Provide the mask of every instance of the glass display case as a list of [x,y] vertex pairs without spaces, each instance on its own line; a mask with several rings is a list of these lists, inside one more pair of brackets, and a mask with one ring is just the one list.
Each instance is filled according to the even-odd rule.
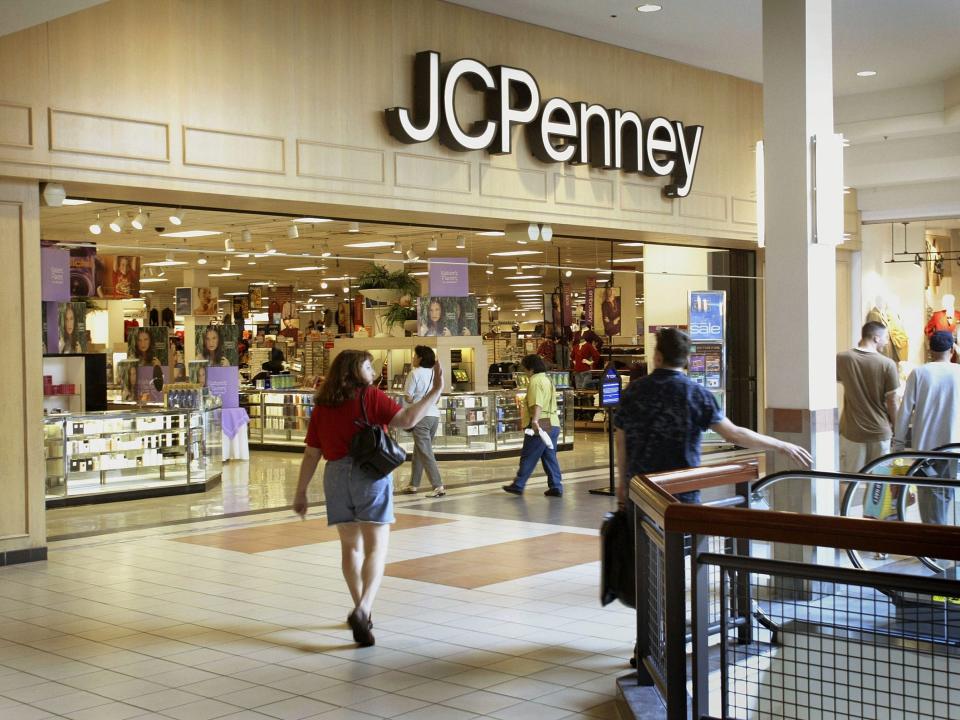
[[78,504],[113,495],[110,499],[128,499],[132,497],[202,491],[220,477],[222,461],[221,409],[217,403],[205,409],[187,410],[181,409],[120,412],[104,412],[50,416],[44,420],[44,446],[47,506]]
[[[521,416],[521,404],[526,395],[525,390],[501,390],[473,393],[450,393],[442,395],[438,404],[440,419],[433,447],[438,459],[462,459],[510,456],[517,454],[523,442],[523,430]],[[557,393],[561,432],[559,440],[560,450],[573,449],[572,392],[564,390]],[[399,430],[391,430],[393,437],[408,453],[413,451],[413,439],[410,433]],[[402,393],[389,393],[398,403],[402,403]]]
[[240,397],[240,406],[246,409],[250,418],[249,429],[249,443],[253,446],[264,446],[270,448],[290,448],[301,449],[304,444],[307,429],[312,412],[314,391],[310,389],[259,389],[241,392]]

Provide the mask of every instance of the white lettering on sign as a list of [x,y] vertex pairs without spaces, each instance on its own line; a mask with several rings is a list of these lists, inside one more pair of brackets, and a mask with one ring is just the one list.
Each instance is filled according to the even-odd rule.
[[[653,177],[671,177],[663,189],[664,195],[672,198],[689,196],[699,155],[703,132],[702,125],[685,126],[682,122],[656,116],[644,119],[634,112],[555,97],[541,102],[541,93],[535,78],[525,70],[504,65],[489,67],[474,59],[465,58],[441,67],[440,52],[424,51],[416,54],[414,64],[414,101],[412,110],[395,106],[384,111],[390,135],[407,144],[426,142],[438,134],[442,144],[456,151],[487,150],[491,155],[512,153],[512,128],[517,125],[524,127],[533,155],[545,163],[589,164],[594,167],[637,173]],[[485,117],[467,125],[456,113],[456,94],[464,85],[462,79],[473,91],[485,93]]]

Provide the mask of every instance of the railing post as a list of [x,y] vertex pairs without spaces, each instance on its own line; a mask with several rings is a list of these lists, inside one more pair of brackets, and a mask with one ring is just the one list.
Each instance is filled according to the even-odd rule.
[[665,618],[665,643],[666,647],[665,668],[667,717],[671,720],[688,720],[688,696],[686,686],[687,675],[686,662],[686,596],[684,542],[684,534],[668,531],[665,535],[665,547],[663,572],[665,584],[665,606],[663,610]]
[[652,581],[649,568],[650,541],[645,531],[641,512],[634,503],[630,502],[628,506],[634,529],[635,567],[635,594],[636,616],[635,657],[638,685],[652,685],[653,681],[644,665],[644,658],[649,657],[649,627],[650,621],[649,598],[649,586]]
[[[709,552],[708,537],[704,535],[692,535],[692,550],[690,558],[691,568],[691,630],[693,651],[692,664],[693,697],[692,706],[694,718],[700,718],[709,713],[709,619],[710,587],[709,566],[698,562],[699,554]],[[725,616],[724,598],[720,598],[721,617]],[[670,685],[674,684],[671,677]]]

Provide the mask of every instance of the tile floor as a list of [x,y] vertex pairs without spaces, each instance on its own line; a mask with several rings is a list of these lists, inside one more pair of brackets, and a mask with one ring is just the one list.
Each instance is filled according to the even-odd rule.
[[[397,497],[399,514],[421,520],[402,523],[392,535],[389,560],[396,568],[420,566],[414,577],[386,577],[375,609],[377,646],[358,650],[344,622],[350,603],[339,569],[339,546],[319,527],[303,527],[323,516],[320,507],[306,523],[292,522],[289,510],[51,542],[49,562],[0,568],[0,717],[4,720],[83,719],[277,720],[366,720],[372,718],[537,720],[616,717],[612,702],[615,678],[630,671],[626,661],[632,649],[633,612],[616,604],[601,609],[597,599],[598,573],[596,528],[612,500],[585,493],[606,477],[602,470],[569,474],[563,500],[542,497],[542,477],[523,498],[504,495],[497,485],[465,487],[433,505],[416,498]],[[476,587],[458,587],[428,573],[454,557],[467,565],[500,561],[527,552],[520,571]],[[289,530],[296,542],[250,543],[280,538]],[[239,532],[236,548],[223,538]],[[201,542],[203,535],[218,535],[216,541]]]

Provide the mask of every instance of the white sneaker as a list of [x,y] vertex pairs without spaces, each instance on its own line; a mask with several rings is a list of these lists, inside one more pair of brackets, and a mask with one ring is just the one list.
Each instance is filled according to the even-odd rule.
[[399,492],[402,494],[416,494],[419,490],[419,488],[411,485],[409,485],[400,489]]
[[443,486],[435,489],[427,497],[437,498],[445,496],[446,492]]

